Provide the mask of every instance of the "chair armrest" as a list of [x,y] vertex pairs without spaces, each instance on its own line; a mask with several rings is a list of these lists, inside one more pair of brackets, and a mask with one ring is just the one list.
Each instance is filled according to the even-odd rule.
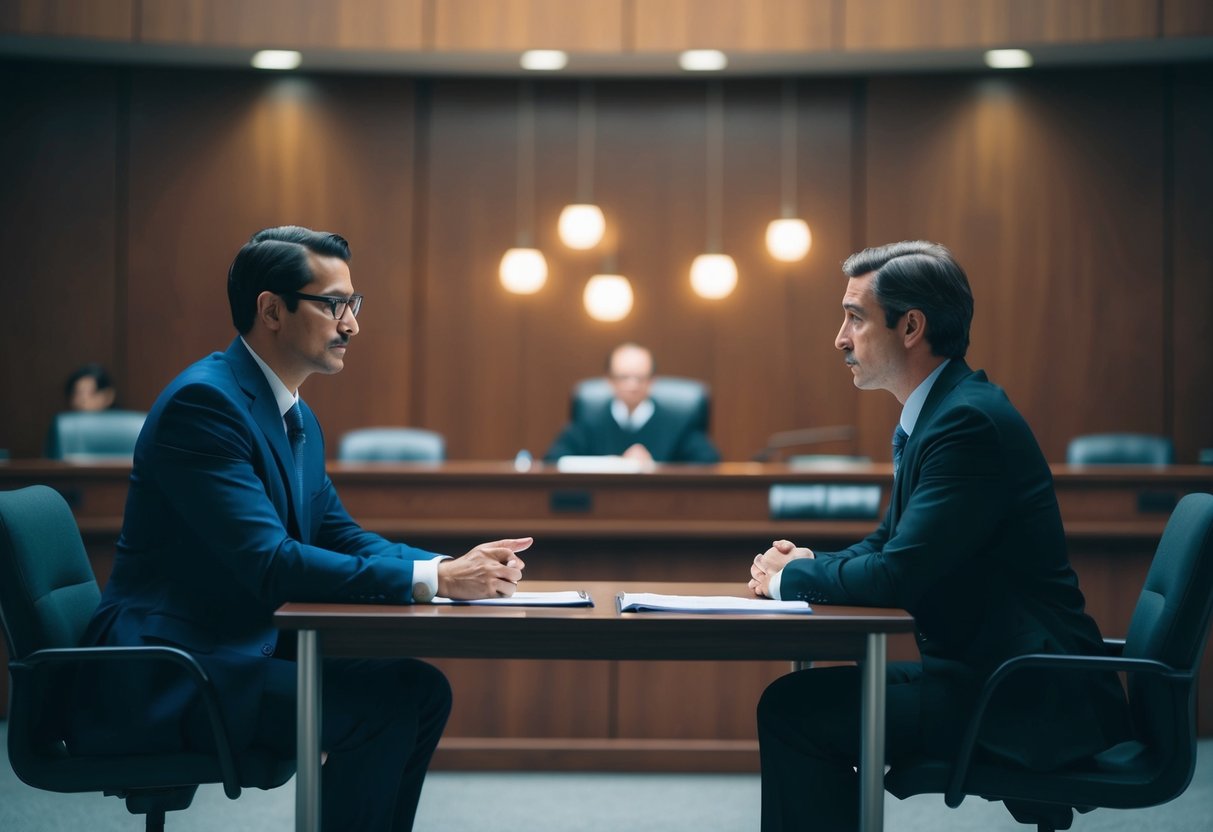
[[1027,654],[1004,661],[985,682],[965,731],[945,796],[945,803],[952,808],[958,807],[964,798],[963,787],[987,706],[997,688],[1007,677],[1021,670],[1036,668],[1093,672],[1120,671],[1146,673],[1176,680],[1191,680],[1194,676],[1193,671],[1182,671],[1156,660],[1118,657],[1052,654]]
[[165,646],[141,646],[119,647],[99,646],[79,648],[54,648],[37,651],[19,660],[10,661],[9,666],[12,671],[32,670],[46,666],[119,661],[156,661],[174,664],[183,669],[194,684],[200,694],[205,707],[214,740],[225,792],[231,800],[240,796],[241,789],[233,755],[214,686],[207,673],[193,656],[181,649]]

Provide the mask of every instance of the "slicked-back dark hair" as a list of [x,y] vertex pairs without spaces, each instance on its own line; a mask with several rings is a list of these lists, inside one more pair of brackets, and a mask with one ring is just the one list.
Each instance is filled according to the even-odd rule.
[[240,334],[249,333],[256,317],[257,299],[262,292],[269,291],[283,296],[288,310],[293,313],[298,305],[298,299],[291,294],[312,281],[313,276],[308,260],[309,252],[322,256],[338,257],[347,263],[351,256],[349,244],[342,236],[332,233],[314,231],[305,227],[287,225],[259,230],[239,251],[229,269],[227,287],[233,324]]
[[967,276],[948,249],[940,244],[926,241],[905,241],[866,249],[850,256],[843,264],[843,272],[851,278],[875,272],[872,284],[874,295],[884,311],[888,328],[893,328],[910,309],[920,309],[927,320],[926,337],[934,355],[951,358],[963,358],[967,352],[974,302]]

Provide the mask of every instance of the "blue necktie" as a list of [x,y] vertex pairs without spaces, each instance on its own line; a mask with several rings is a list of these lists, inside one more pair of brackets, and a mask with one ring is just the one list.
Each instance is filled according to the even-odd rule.
[[896,476],[899,469],[903,451],[908,440],[908,435],[898,423],[892,438],[894,476]]
[[294,488],[297,510],[297,514],[302,518],[303,480],[303,448],[306,441],[300,404],[296,402],[284,415],[294,466]]

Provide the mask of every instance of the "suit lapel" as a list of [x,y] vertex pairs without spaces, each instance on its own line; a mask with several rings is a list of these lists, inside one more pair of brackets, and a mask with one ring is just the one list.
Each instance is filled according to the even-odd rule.
[[[252,357],[240,339],[236,338],[229,347],[225,355],[241,388],[250,399],[250,414],[261,431],[272,450],[287,498],[289,514],[295,521],[294,533],[297,539],[306,542],[304,532],[308,527],[304,513],[298,505],[294,485],[294,459],[286,433],[285,424],[278,410],[278,404],[260,367]],[[284,524],[289,525],[288,518],[284,517]],[[308,421],[305,417],[305,431]]]
[[891,531],[895,528],[913,490],[910,483],[917,479],[919,449],[923,437],[929,430],[932,419],[940,404],[961,381],[973,374],[964,359],[953,359],[943,370],[932,386],[903,452],[900,470],[895,480],[890,502],[892,510]]

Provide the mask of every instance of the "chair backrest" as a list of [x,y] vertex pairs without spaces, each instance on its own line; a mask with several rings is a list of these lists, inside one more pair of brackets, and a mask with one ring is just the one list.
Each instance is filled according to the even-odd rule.
[[[1131,619],[1124,649],[1125,657],[1154,659],[1196,675],[1206,646],[1213,606],[1213,495],[1200,493],[1183,496],[1167,523]],[[1129,681],[1130,704],[1138,737],[1166,758],[1178,743],[1194,743],[1195,731],[1193,710],[1195,679],[1181,685],[1152,674],[1132,674]]]
[[[706,433],[710,423],[710,390],[704,382],[693,379],[671,376],[654,376],[650,390],[651,399],[664,411],[683,414],[689,419],[695,428]],[[573,387],[570,404],[570,419],[577,422],[585,412],[603,407],[614,396],[610,381],[604,377],[594,377],[580,380]]]
[[395,427],[374,427],[350,431],[343,435],[339,443],[337,458],[341,461],[357,462],[442,461],[445,457],[445,444],[443,436],[436,432],[417,428]]
[[146,417],[144,412],[120,410],[82,412],[62,412],[55,417],[47,450],[50,458],[84,462],[114,459],[130,459],[133,455],[136,442]]
[[62,495],[47,486],[37,485],[13,491],[0,492],[0,620],[6,637],[10,658],[21,659],[40,649],[76,647],[100,601],[100,593],[74,517]]
[[1127,464],[1166,465],[1174,462],[1174,453],[1172,439],[1163,436],[1127,433],[1111,433],[1079,436],[1071,440],[1067,448],[1066,461],[1070,464]]

